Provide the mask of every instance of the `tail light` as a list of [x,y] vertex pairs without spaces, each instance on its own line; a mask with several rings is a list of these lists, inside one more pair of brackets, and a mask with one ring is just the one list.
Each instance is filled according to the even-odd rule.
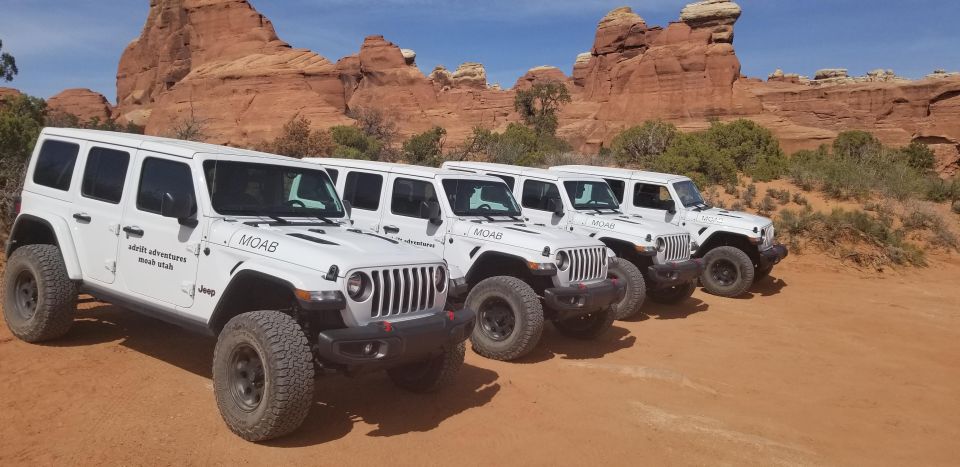
[[19,196],[15,198],[13,205],[13,209],[14,217],[18,216],[19,215],[21,211],[22,201],[20,197]]

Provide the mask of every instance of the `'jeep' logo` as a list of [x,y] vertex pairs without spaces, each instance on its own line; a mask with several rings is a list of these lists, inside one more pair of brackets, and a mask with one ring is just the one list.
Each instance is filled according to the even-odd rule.
[[613,230],[616,224],[613,222],[603,221],[605,220],[591,219],[591,225],[598,228]]
[[259,237],[242,235],[239,244],[255,250],[259,250],[272,253],[275,252],[278,246],[278,242],[265,240]]
[[503,233],[499,231],[487,230],[489,229],[474,228],[473,235],[478,237],[490,239],[501,240],[503,235]]

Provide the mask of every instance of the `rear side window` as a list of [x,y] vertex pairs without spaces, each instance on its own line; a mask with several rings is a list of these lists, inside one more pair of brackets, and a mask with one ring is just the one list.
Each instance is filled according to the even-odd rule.
[[190,167],[186,164],[158,158],[148,158],[143,163],[137,198],[137,208],[142,211],[160,214],[164,193],[170,193],[178,197],[187,196],[193,200],[193,212],[196,212],[195,194]]
[[548,207],[548,200],[552,198],[560,199],[560,194],[559,190],[555,184],[551,183],[533,180],[528,180],[524,182],[522,196],[522,207],[527,208],[545,211],[551,211]]
[[622,180],[610,179],[604,179],[608,184],[614,193],[619,203],[623,203],[624,198],[625,184]]
[[376,211],[379,206],[382,191],[383,179],[382,175],[360,172],[351,172],[346,175],[343,199],[350,202],[354,209]]
[[33,180],[36,184],[64,191],[69,190],[74,169],[79,150],[78,144],[46,139],[42,144],[35,166]]
[[438,200],[432,184],[427,182],[408,179],[397,179],[394,184],[391,205],[391,213],[398,215],[425,219],[429,218],[428,212],[424,209],[426,202],[437,202]]
[[514,178],[509,176],[492,173],[487,174],[489,175],[500,178],[501,179],[506,183],[511,190],[513,190],[515,185],[515,180]]
[[336,184],[338,180],[339,171],[335,169],[333,169],[327,168],[326,170],[330,178],[334,184]]
[[127,152],[104,148],[95,147],[90,150],[88,155],[82,182],[81,194],[86,197],[118,205],[121,199],[130,156]]
[[660,210],[667,210],[674,205],[668,189],[664,186],[652,184],[637,183],[635,187],[634,199],[633,202],[634,206],[639,207]]

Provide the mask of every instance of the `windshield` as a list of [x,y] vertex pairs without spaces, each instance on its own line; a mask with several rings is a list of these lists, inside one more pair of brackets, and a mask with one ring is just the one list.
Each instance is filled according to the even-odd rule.
[[333,185],[324,171],[279,165],[216,160],[204,161],[205,177],[213,208],[219,214],[230,215],[344,218],[344,210]]
[[696,186],[691,180],[674,183],[674,188],[680,201],[684,207],[691,207],[706,204]]
[[619,210],[620,206],[614,194],[607,183],[602,181],[565,181],[564,185],[573,205],[574,209],[580,210],[585,209],[608,209]]
[[505,183],[497,181],[461,179],[447,179],[442,182],[445,193],[455,215],[460,216],[521,216],[520,210],[510,190]]

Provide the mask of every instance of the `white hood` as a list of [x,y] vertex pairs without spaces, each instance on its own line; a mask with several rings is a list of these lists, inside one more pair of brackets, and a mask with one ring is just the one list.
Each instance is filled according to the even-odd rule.
[[729,229],[738,229],[753,232],[755,227],[758,231],[771,225],[772,221],[768,218],[738,211],[729,211],[718,208],[711,208],[700,211],[690,210],[685,212],[684,216],[684,220],[689,223],[693,223],[703,226],[714,226],[723,227]]
[[[677,226],[664,222],[650,220],[635,216],[611,213],[587,213],[578,211],[572,214],[572,223],[590,229],[610,232],[620,239],[632,241],[636,244],[649,244],[657,238],[663,236],[687,234],[687,231]],[[651,235],[651,240],[646,240],[647,235]]]
[[450,233],[454,235],[540,252],[546,247],[555,252],[561,249],[603,246],[599,241],[588,238],[558,229],[544,227],[518,222],[494,222],[457,219]]

